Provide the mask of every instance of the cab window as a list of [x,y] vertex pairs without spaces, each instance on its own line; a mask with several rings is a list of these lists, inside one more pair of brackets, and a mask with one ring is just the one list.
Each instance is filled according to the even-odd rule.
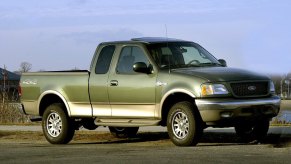
[[100,53],[96,64],[95,71],[96,74],[106,74],[108,72],[109,68],[112,58],[113,55],[115,50],[115,46],[114,45],[111,45],[103,47]]
[[149,62],[142,50],[141,48],[134,46],[127,46],[122,49],[118,62],[117,67],[116,69],[117,73],[126,74],[132,74],[134,73],[133,68],[134,63],[139,62],[143,62],[149,65]]

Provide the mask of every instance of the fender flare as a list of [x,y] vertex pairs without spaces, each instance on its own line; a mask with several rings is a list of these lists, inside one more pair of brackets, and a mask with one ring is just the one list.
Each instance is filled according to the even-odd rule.
[[165,93],[162,98],[160,104],[160,111],[162,111],[162,108],[166,99],[167,99],[169,95],[176,93],[183,93],[188,95],[193,98],[197,98],[196,97],[193,93],[188,90],[184,89],[172,89],[174,90],[170,90]]
[[71,116],[70,108],[65,97],[60,93],[56,91],[52,90],[48,90],[44,92],[39,96],[38,103],[38,109],[40,109],[40,104],[43,98],[44,97],[49,94],[52,94],[58,96],[62,101],[66,108],[68,115]]

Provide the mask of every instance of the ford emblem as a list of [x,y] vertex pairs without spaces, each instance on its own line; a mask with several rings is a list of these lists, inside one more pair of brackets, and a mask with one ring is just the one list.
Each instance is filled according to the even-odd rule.
[[248,86],[248,90],[251,91],[252,91],[256,90],[256,86]]

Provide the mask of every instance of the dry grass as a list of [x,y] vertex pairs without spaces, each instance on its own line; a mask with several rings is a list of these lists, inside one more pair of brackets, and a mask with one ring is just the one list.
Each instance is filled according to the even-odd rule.
[[291,111],[291,100],[282,100],[280,106],[280,110],[281,108],[280,112],[277,117],[273,118],[271,122],[271,125],[274,126],[291,126],[291,120],[285,120],[287,119],[283,117],[284,113],[284,112],[289,111]]
[[20,113],[17,108],[17,105],[19,104],[13,103],[4,103],[6,104],[0,103],[0,123],[3,124],[10,124],[25,123],[29,122],[29,117]]
[[282,100],[280,106],[281,109],[286,110],[291,110],[291,100]]

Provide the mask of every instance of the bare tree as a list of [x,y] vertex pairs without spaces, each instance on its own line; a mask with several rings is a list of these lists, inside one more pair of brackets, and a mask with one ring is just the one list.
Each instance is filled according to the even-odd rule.
[[22,62],[20,65],[20,69],[19,70],[21,73],[28,72],[31,70],[32,66],[33,65],[27,62]]

